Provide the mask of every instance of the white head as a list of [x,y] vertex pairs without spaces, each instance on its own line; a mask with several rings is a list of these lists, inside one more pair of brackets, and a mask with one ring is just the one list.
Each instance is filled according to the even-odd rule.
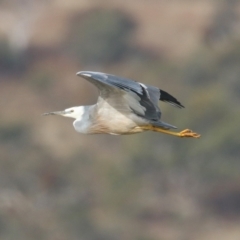
[[73,107],[66,109],[62,111],[52,112],[42,114],[45,115],[60,115],[66,117],[77,119],[81,119],[83,114],[84,114],[85,110],[85,107],[83,106],[79,106],[77,107]]

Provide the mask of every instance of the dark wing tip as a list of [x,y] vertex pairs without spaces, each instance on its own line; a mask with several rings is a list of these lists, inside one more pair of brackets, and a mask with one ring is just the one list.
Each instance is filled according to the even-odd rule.
[[167,102],[179,108],[185,108],[177,99],[168,93],[160,89],[160,100],[166,102]]

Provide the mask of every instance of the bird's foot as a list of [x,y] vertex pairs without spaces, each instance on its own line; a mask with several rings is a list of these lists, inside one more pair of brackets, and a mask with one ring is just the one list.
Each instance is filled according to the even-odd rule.
[[188,137],[199,138],[201,135],[197,133],[196,133],[189,129],[186,129],[178,133],[179,135],[179,137]]

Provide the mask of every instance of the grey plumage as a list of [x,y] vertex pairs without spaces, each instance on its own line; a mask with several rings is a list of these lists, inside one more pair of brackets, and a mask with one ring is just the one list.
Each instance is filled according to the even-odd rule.
[[[125,115],[128,111],[128,114],[133,113],[154,125],[168,129],[171,128],[177,128],[174,126],[160,121],[161,113],[158,104],[159,99],[160,101],[160,92],[161,90],[153,86],[147,85],[128,79],[109,74],[98,72],[83,71],[76,74],[82,77],[90,82],[96,86],[100,91],[100,95],[98,101],[99,104],[103,101],[107,101],[111,105],[120,112],[122,111],[122,106],[127,105],[129,106],[125,106]],[[182,106],[177,100],[174,105]],[[123,99],[127,100],[123,103],[121,100]],[[122,102],[120,106],[116,103]],[[173,98],[169,93],[168,95]]]
[[87,134],[105,133],[118,135],[137,133],[149,130],[155,131],[182,137],[199,137],[200,135],[195,133],[188,129],[178,133],[170,131],[169,129],[175,129],[176,127],[160,120],[161,116],[161,112],[158,105],[159,100],[169,103],[180,108],[184,107],[177,99],[168,93],[156,87],[137,82],[132,80],[105,73],[88,71],[77,72],[77,75],[82,77],[94,85],[99,89],[99,96],[96,104],[91,106],[84,106],[74,107],[57,112],[46,113],[45,115],[55,114],[76,119],[73,124],[76,131]]

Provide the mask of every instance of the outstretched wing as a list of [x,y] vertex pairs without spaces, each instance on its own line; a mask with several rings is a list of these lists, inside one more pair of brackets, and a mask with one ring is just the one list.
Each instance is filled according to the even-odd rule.
[[[79,76],[81,76],[96,86],[100,91],[100,96],[98,102],[103,99],[118,110],[124,110],[125,112],[127,107],[129,112],[131,111],[140,116],[152,121],[159,121],[161,114],[160,110],[158,106],[158,99],[160,98],[160,94],[159,89],[151,86],[147,86],[143,84],[136,82],[132,80],[108,74],[97,72],[83,71],[76,74]],[[151,91],[147,91],[149,87],[151,87]]]

